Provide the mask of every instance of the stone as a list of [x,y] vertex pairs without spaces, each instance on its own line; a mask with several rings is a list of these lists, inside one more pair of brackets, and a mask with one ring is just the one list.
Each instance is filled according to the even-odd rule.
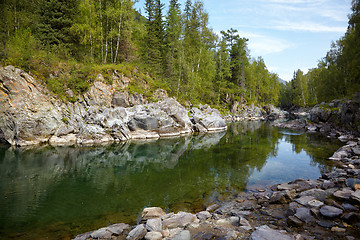
[[355,200],[356,201],[358,202],[356,203],[360,203],[360,190],[356,190],[355,192],[351,194],[351,199]]
[[332,181],[326,180],[325,179],[322,185],[322,189],[327,190],[325,189],[333,188],[335,185]]
[[224,219],[220,219],[216,221],[216,225],[225,226],[229,225],[238,226],[239,224],[240,218],[238,217],[233,217],[235,216]]
[[157,232],[161,232],[162,228],[162,222],[160,218],[154,218],[152,219],[148,219],[146,223],[146,229],[150,232],[154,231]]
[[294,216],[303,221],[304,222],[308,223],[312,223],[315,222],[315,219],[311,214],[310,210],[307,208],[300,207],[302,208],[298,208],[297,207],[296,212]]
[[191,238],[191,236],[190,231],[186,230],[182,230],[180,231],[172,238],[170,239],[173,240],[190,240]]
[[141,224],[137,226],[132,230],[131,230],[126,238],[128,240],[139,240],[144,238],[147,233],[147,231],[144,225],[145,224]]
[[247,230],[246,231],[252,230],[252,227],[248,221],[248,220],[243,217],[240,217],[240,222],[239,220],[240,228]]
[[292,237],[281,232],[277,230],[274,230],[269,227],[265,225],[259,227],[251,234],[250,239],[251,240],[290,240],[294,239]]
[[315,199],[310,201],[307,203],[308,206],[314,208],[318,208],[324,205],[324,203]]
[[274,192],[270,198],[269,202],[272,203],[280,203],[284,204],[287,203],[286,196],[285,198],[286,194],[286,193],[282,191],[276,191],[278,192]]
[[333,232],[346,232],[346,229],[345,228],[335,227],[337,226],[331,228],[332,233]]
[[76,236],[73,240],[86,240],[91,238],[91,233],[93,232],[85,232],[87,233],[80,234]]
[[297,184],[292,184],[285,183],[278,185],[277,188],[279,191],[286,190],[292,190],[300,188],[301,187]]
[[350,224],[352,224],[360,222],[360,214],[352,212],[348,213],[343,216],[344,221]]
[[148,207],[150,208],[145,208],[142,212],[142,219],[145,220],[151,219],[154,218],[158,218],[166,214],[165,213],[162,208],[156,207]]
[[343,210],[335,207],[326,205],[327,206],[324,206],[320,208],[320,212],[324,217],[333,218],[339,217],[343,214]]
[[196,215],[199,220],[206,220],[210,218],[211,218],[211,216],[210,212],[206,211],[202,211],[196,214]]
[[289,225],[298,227],[304,224],[301,220],[294,216],[289,216],[287,221]]
[[343,203],[342,206],[345,210],[350,211],[359,211],[359,208],[356,207],[348,203]]
[[175,214],[169,218],[163,220],[163,227],[166,228],[171,228],[184,227],[189,224],[196,221],[197,219],[196,215],[184,212],[180,212],[176,214]]
[[359,186],[360,182],[360,179],[349,178],[345,180],[346,184],[346,185],[356,191],[356,190],[360,190],[358,189],[360,185]]
[[327,221],[323,220],[321,221],[320,222],[319,220],[318,225],[325,228],[331,228],[337,225],[333,222],[331,221]]
[[206,208],[206,211],[210,212],[214,212],[216,210],[220,207],[218,204],[214,204]]
[[307,190],[303,192],[302,192],[298,195],[299,197],[306,196],[310,196],[316,198],[316,199],[321,201],[325,201],[326,197],[330,194],[324,190],[315,188],[313,189]]
[[99,229],[95,231],[90,234],[91,238],[100,239],[107,239],[111,238],[112,234],[112,232],[108,231],[107,228],[103,228]]
[[316,200],[314,197],[310,196],[302,196],[302,197],[295,199],[295,201],[302,205],[307,206],[310,201]]
[[145,239],[148,240],[159,240],[163,239],[163,234],[162,236],[161,232],[152,231],[154,232],[149,232],[145,235]]
[[344,189],[334,192],[333,196],[334,195],[337,198],[341,200],[346,200],[350,199],[352,193],[353,193],[355,192],[350,189]]
[[130,228],[131,227],[127,224],[121,223],[117,224],[114,224],[107,227],[106,226],[106,230],[110,232],[114,235],[117,236],[121,235],[125,230],[129,230]]

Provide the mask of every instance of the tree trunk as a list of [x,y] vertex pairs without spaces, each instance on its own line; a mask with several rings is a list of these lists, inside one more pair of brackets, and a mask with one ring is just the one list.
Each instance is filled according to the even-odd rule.
[[119,49],[120,39],[121,30],[122,16],[122,8],[124,1],[125,0],[120,0],[120,15],[118,27],[118,36],[117,40],[116,51],[114,61],[114,63],[116,63]]
[[108,17],[105,18],[107,18],[106,23],[106,30],[105,45],[105,56],[103,62],[104,63],[108,62],[107,61],[108,49],[108,31],[109,33],[108,28]]
[[103,26],[102,11],[102,4],[101,0],[99,0],[100,10],[99,9],[100,15],[100,21],[101,37],[101,62],[105,61],[104,60],[104,50],[103,35]]

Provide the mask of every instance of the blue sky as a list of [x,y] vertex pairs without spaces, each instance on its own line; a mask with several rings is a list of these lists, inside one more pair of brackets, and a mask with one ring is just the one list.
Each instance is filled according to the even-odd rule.
[[[287,81],[291,80],[294,70],[300,69],[306,71],[317,66],[319,60],[325,56],[331,45],[331,41],[335,41],[344,35],[348,25],[348,16],[351,12],[351,0],[204,0],[205,9],[209,14],[209,25],[217,34],[222,30],[233,28],[238,30],[241,37],[245,37],[249,39],[248,46],[252,57],[262,56],[267,66],[270,71],[276,73],[283,79]],[[141,12],[144,13],[144,0],[140,0],[135,6],[137,9],[141,8]],[[179,0],[183,10],[185,0]],[[161,0],[166,5],[168,5],[168,0]]]

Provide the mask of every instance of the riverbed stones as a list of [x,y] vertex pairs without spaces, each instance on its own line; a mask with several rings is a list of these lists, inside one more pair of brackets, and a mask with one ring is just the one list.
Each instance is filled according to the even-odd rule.
[[325,217],[330,218],[334,218],[339,217],[343,214],[343,210],[335,207],[326,205],[326,206],[321,207],[320,209],[320,213]]
[[251,240],[275,240],[273,239],[280,240],[290,240],[294,239],[292,237],[281,232],[277,230],[272,229],[269,227],[265,225],[259,227],[251,234],[250,239]]
[[169,228],[184,227],[189,224],[196,221],[197,219],[196,215],[184,212],[180,212],[176,214],[175,214],[168,218],[163,220],[163,227],[165,228]]
[[339,190],[335,192],[334,192],[333,196],[341,200],[346,200],[350,199],[352,193],[353,193],[355,192],[348,188],[344,188],[346,189]]
[[211,213],[207,211],[202,211],[196,214],[196,215],[199,220],[205,220],[211,218]]
[[297,207],[296,212],[294,216],[306,223],[313,223],[315,222],[315,218],[311,215],[311,213],[310,209],[302,207],[300,208],[298,208]]
[[150,208],[145,208],[142,212],[142,218],[143,220],[147,220],[149,219],[162,217],[165,213],[162,208],[156,207],[148,207]]
[[144,224],[141,224],[137,226],[132,230],[131,230],[126,238],[128,240],[139,240],[143,238],[144,238],[147,233],[146,226],[145,228]]
[[292,190],[300,188],[301,187],[297,184],[292,184],[285,183],[278,185],[277,188],[279,191],[286,190]]
[[295,199],[295,201],[302,205],[306,206],[306,204],[307,206],[309,202],[315,200],[315,197],[311,196],[302,196],[299,198]]
[[355,200],[359,205],[360,201],[360,190],[357,190],[351,194],[351,199]]
[[146,229],[151,232],[153,231],[160,232],[161,232],[162,228],[162,222],[160,218],[155,218],[147,220],[146,225]]
[[145,239],[148,240],[159,240],[163,239],[163,234],[162,236],[161,232],[156,232],[152,231],[154,232],[147,232],[145,236]]

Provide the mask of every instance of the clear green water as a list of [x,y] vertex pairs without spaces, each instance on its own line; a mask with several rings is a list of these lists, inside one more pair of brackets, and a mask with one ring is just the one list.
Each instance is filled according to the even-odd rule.
[[259,122],[231,124],[227,132],[143,142],[133,142],[93,147],[41,147],[29,150],[0,148],[0,237],[7,239],[68,239],[80,233],[99,228],[112,223],[124,222],[134,224],[144,206],[161,206],[167,211],[195,211],[202,210],[204,205],[224,199],[255,185],[260,186],[290,181],[299,178],[318,178],[322,172],[331,168],[324,160],[340,147],[342,143],[314,134],[308,134],[274,128]]

